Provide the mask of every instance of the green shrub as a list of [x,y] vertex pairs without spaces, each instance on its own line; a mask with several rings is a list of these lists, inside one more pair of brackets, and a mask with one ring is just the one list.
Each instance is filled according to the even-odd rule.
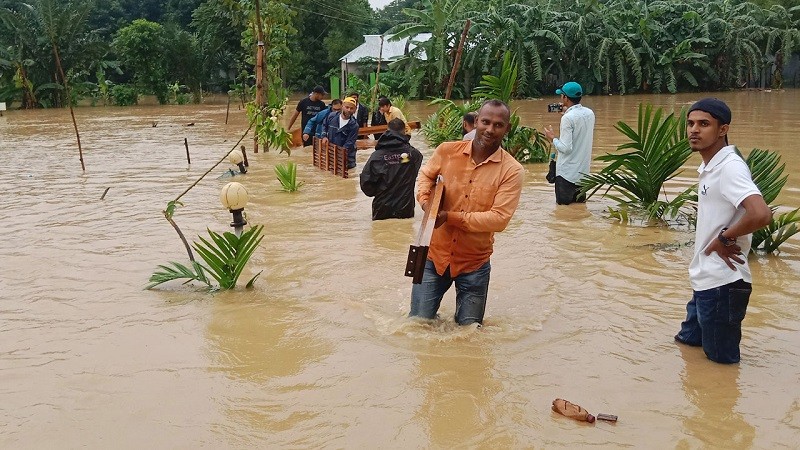
[[136,89],[129,85],[118,84],[113,86],[110,91],[111,98],[114,104],[120,106],[128,106],[138,104],[138,94]]

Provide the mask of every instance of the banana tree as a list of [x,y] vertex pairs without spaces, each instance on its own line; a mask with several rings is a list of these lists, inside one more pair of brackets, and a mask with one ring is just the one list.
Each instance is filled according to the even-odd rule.
[[504,53],[511,52],[517,56],[519,64],[518,89],[521,93],[537,93],[532,83],[541,82],[544,76],[543,62],[545,57],[561,49],[564,45],[559,35],[555,32],[546,28],[549,12],[540,5],[526,5],[514,3],[497,7],[491,5],[487,11],[478,13],[474,20],[471,30],[471,40],[474,44],[466,52],[464,65],[481,73],[489,71]]
[[[400,23],[386,32],[395,41],[406,38],[415,43],[416,47],[409,56],[397,60],[393,65],[394,69],[405,68],[409,74],[416,73],[416,81],[421,82],[426,94],[433,94],[443,92],[452,64],[451,50],[456,45],[458,36],[460,32],[459,21],[462,0],[421,0],[421,9],[404,8],[402,12],[412,20],[408,22]],[[430,38],[423,41],[414,39],[424,33],[430,33]],[[424,52],[425,63],[421,65],[417,63]],[[424,74],[420,77],[420,71]],[[411,91],[413,97],[415,92]]]
[[800,20],[794,19],[800,12],[800,6],[796,6],[788,9],[780,5],[774,5],[769,9],[766,23],[768,28],[767,35],[767,42],[765,48],[765,56],[769,56],[774,55],[773,59],[774,69],[773,83],[772,87],[780,90],[783,86],[783,72],[785,60],[792,57],[793,53],[800,47]]
[[30,69],[34,66],[36,57],[34,50],[37,44],[36,38],[30,31],[32,27],[32,20],[28,8],[20,7],[13,9],[0,7],[0,32],[4,39],[0,39],[0,43],[9,44],[0,46],[0,73],[13,81],[3,88],[4,101],[13,101],[19,95],[22,108],[26,109],[35,108],[38,104],[35,92],[35,84],[29,75]]
[[748,2],[735,3],[726,1],[709,3],[704,12],[708,18],[705,25],[708,30],[708,38],[716,44],[707,49],[712,67],[718,76],[718,85],[712,88],[740,87],[746,84],[754,72],[760,69],[763,63],[762,58],[762,53],[757,43],[761,41],[766,34],[767,29],[759,20],[761,10],[758,6]]

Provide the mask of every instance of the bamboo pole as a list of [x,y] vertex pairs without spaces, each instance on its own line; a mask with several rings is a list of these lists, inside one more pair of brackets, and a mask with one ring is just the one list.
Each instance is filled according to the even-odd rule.
[[457,71],[459,66],[464,44],[468,33],[468,31],[471,25],[471,21],[467,18],[460,40],[453,65],[448,82],[444,99],[448,99],[450,98]]
[[189,150],[188,143],[188,138],[184,138],[184,143],[186,152],[187,162],[190,166],[191,164],[190,154]]
[[82,153],[82,148],[78,129],[71,101],[70,91],[67,80],[64,73],[55,41],[51,41],[58,70],[62,80],[65,90],[67,100],[76,136],[78,146],[80,163],[83,171],[85,172],[85,165]]

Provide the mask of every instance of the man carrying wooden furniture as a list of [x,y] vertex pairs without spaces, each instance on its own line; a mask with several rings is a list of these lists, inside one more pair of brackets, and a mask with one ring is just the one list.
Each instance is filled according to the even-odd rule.
[[413,284],[409,317],[435,318],[445,292],[456,283],[456,302],[455,321],[460,325],[483,324],[491,268],[489,260],[493,250],[494,233],[505,229],[518,206],[523,180],[523,169],[520,162],[499,146],[510,128],[510,108],[500,100],[487,100],[478,111],[476,138],[470,141],[446,142],[438,146],[430,159],[419,173],[417,199],[425,210],[435,181],[442,174],[445,185],[443,204],[436,217],[436,227],[432,236],[421,284]]

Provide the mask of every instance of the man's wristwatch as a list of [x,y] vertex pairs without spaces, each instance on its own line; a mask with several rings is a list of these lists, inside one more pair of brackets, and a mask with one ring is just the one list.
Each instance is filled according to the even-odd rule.
[[717,237],[720,242],[726,247],[728,247],[732,246],[736,244],[736,238],[728,238],[722,235],[727,229],[728,231],[728,227],[724,227],[719,233]]

